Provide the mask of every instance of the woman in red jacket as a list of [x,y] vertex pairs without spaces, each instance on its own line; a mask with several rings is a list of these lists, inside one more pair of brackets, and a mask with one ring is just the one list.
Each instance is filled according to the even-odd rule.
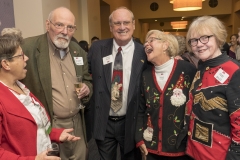
[[44,160],[46,159],[57,160],[61,158],[54,156],[47,156],[47,145],[51,144],[51,140],[56,142],[71,141],[75,141],[80,139],[80,137],[76,137],[68,133],[73,131],[73,129],[57,129],[51,128],[49,117],[44,108],[37,98],[20,82],[18,80],[25,78],[27,70],[25,68],[28,57],[24,55],[20,46],[22,37],[16,34],[7,34],[0,37],[0,160]]

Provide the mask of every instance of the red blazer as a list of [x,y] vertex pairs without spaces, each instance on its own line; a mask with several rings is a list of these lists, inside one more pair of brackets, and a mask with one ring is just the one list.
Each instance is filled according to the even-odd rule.
[[[34,119],[29,112],[21,102],[11,93],[7,87],[0,83],[0,160],[34,160],[37,154],[37,126]],[[61,133],[62,133],[63,129],[52,129],[50,136],[51,140],[54,141],[59,142],[59,138]],[[32,97],[41,104],[37,98],[31,94]]]

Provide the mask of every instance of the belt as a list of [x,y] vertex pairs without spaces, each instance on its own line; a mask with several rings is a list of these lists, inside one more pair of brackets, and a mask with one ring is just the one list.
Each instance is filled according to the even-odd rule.
[[125,115],[123,116],[109,116],[109,118],[108,119],[112,121],[116,121],[114,122],[119,121],[125,119]]

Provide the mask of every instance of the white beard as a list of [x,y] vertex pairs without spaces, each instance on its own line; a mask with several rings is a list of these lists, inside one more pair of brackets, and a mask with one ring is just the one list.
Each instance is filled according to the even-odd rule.
[[152,141],[153,133],[153,129],[149,127],[148,127],[144,130],[143,134],[143,138],[147,141]]
[[[54,37],[53,43],[55,44],[57,48],[62,49],[63,49],[67,48],[70,42],[70,40],[68,36],[56,35],[58,36]],[[60,38],[60,37],[65,39],[66,40],[60,39],[57,38]]]
[[173,94],[170,99],[171,100],[171,104],[177,107],[179,107],[185,103],[186,101],[186,96],[183,94],[181,89],[176,88],[173,90]]

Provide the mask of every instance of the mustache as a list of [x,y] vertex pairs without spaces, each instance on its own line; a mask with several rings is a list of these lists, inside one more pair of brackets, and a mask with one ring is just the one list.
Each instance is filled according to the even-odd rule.
[[62,35],[57,35],[57,38],[63,38],[67,40],[69,40],[69,38],[66,34],[66,36]]

